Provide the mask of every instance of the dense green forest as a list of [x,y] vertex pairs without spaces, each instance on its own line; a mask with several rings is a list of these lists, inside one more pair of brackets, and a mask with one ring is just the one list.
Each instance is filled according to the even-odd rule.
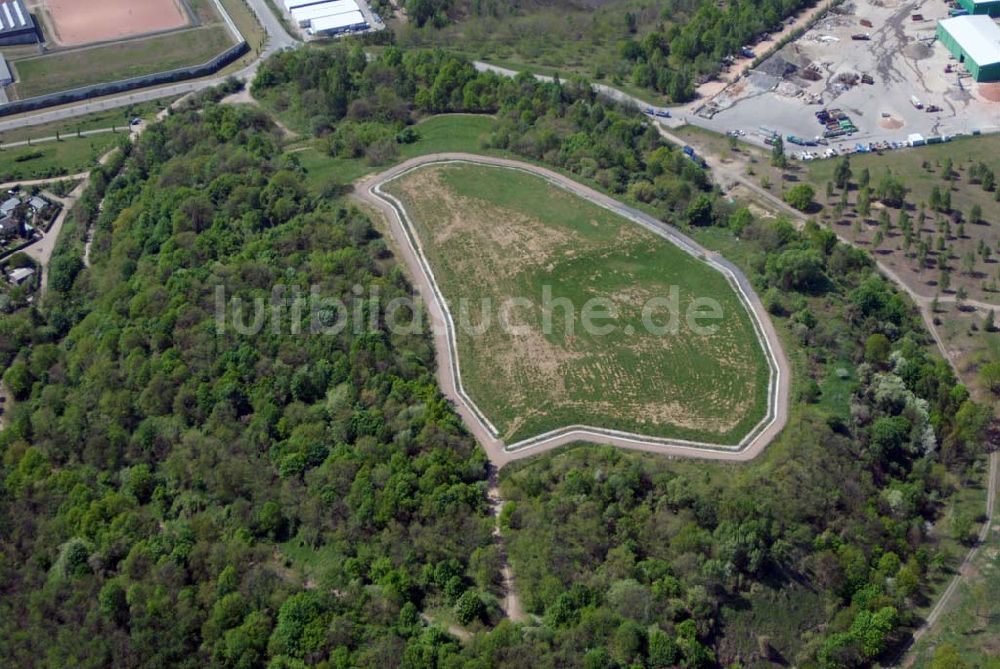
[[670,218],[697,204],[691,216],[703,214],[710,185],[704,171],[678,149],[667,144],[638,111],[614,107],[596,97],[590,86],[577,77],[567,82],[544,83],[527,74],[512,79],[488,72],[478,73],[467,60],[441,51],[405,51],[391,46],[371,62],[361,50],[298,50],[278,54],[262,65],[252,90],[271,109],[294,126],[321,138],[329,155],[347,158],[367,157],[372,164],[391,163],[398,155],[399,145],[416,139],[412,124],[418,115],[448,112],[495,113],[499,121],[485,148],[509,151],[526,158],[562,168],[616,194],[627,194]]
[[397,28],[400,43],[409,46],[435,46],[462,51],[481,59],[581,73],[596,79],[628,84],[657,93],[676,103],[693,100],[695,84],[717,73],[727,56],[738,55],[743,46],[753,44],[763,32],[779,30],[784,19],[816,3],[812,0],[740,0],[728,3],[682,0],[614,0],[610,2],[525,2],[509,0],[408,0],[405,5],[409,22]]
[[[524,605],[535,618],[522,626],[498,620],[499,560],[486,501],[487,462],[435,386],[433,347],[428,334],[392,334],[378,318],[361,333],[294,334],[290,310],[255,336],[216,326],[216,287],[242,299],[273,299],[273,285],[322,286],[322,293],[350,300],[376,285],[385,300],[412,290],[370,221],[332,188],[311,193],[292,154],[282,153],[282,135],[262,110],[205,103],[175,113],[98,171],[64,232],[44,305],[0,318],[0,356],[7,388],[17,401],[0,436],[0,653],[10,666],[221,667],[707,667],[770,660],[832,668],[870,665],[902,641],[918,607],[949,564],[938,527],[956,486],[975,477],[987,415],[933,354],[910,306],[873,272],[868,256],[839,244],[828,230],[755,217],[718,197],[699,168],[649,129],[638,114],[604,104],[579,82],[545,84],[480,74],[455,56],[390,48],[371,62],[355,51],[304,49],[280,54],[263,65],[253,88],[266,107],[321,136],[331,155],[367,155],[372,162],[390,162],[418,115],[462,109],[497,113],[489,145],[567,171],[725,246],[750,274],[786,337],[797,371],[798,407],[787,430],[759,461],[745,468],[681,462],[587,446],[522,462],[501,472],[501,488],[510,502],[500,520]],[[443,609],[474,634],[465,643],[420,616]],[[958,514],[947,521],[951,533],[967,539],[976,519]],[[95,229],[90,270],[81,265],[81,241],[88,225]]]
[[[278,334],[269,327],[254,337],[216,330],[214,290],[221,285],[233,296],[270,298],[272,284],[321,285],[325,294],[350,296],[352,285],[378,286],[386,297],[410,291],[362,214],[311,198],[284,164],[270,122],[257,111],[212,106],[203,113],[186,112],[148,130],[106,189],[93,270],[81,273],[59,298],[60,312],[25,312],[3,320],[5,380],[18,401],[0,438],[2,444],[0,650],[5,666],[263,666],[268,658],[335,659],[334,666],[384,666],[390,658],[431,656],[448,641],[420,626],[417,611],[433,601],[458,598],[472,583],[470,558],[491,541],[484,496],[485,460],[441,398],[430,371],[434,356],[427,337],[391,335],[380,326],[359,334],[294,336],[286,312]],[[309,583],[287,566],[275,544],[288,540],[325,549],[332,561],[321,582]],[[81,319],[66,332],[59,332],[68,310]]]

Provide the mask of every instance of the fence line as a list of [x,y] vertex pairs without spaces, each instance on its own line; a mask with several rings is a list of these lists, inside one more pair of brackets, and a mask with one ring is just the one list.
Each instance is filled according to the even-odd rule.
[[84,100],[148,87],[198,78],[214,74],[250,51],[250,46],[240,34],[240,42],[205,63],[111,82],[106,82],[10,102],[0,105],[0,117]]

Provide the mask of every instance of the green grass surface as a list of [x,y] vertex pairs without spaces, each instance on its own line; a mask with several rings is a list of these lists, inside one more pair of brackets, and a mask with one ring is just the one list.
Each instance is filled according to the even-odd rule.
[[[58,141],[0,151],[0,181],[6,181],[52,177],[77,173],[89,170],[100,156],[110,149],[118,141],[119,136],[113,133],[103,133],[98,135],[78,139],[74,137]],[[29,159],[20,161],[16,159],[33,156]]]
[[[987,219],[995,223],[1000,223],[1000,210],[994,198],[994,193],[987,193],[977,185],[969,184],[964,172],[967,166],[982,161],[1000,174],[1000,134],[958,139],[947,143],[887,152],[882,155],[874,154],[857,154],[849,157],[855,180],[866,167],[870,170],[873,186],[877,185],[879,177],[888,169],[903,180],[910,190],[909,201],[915,203],[928,202],[932,188],[936,185],[943,189],[944,183],[939,166],[947,158],[951,159],[958,174],[955,184],[957,188],[952,194],[953,207],[965,212],[974,204],[980,204]],[[822,187],[833,178],[833,173],[839,159],[805,162],[810,182]],[[922,167],[925,160],[931,165],[929,170]]]
[[233,44],[228,28],[219,23],[208,26],[165,34],[140,40],[121,42],[92,48],[54,53],[48,55],[20,60],[13,63],[17,73],[16,92],[21,99],[102,82],[112,81],[204,63]]
[[185,0],[192,11],[198,18],[199,24],[204,25],[218,22],[222,20],[218,14],[213,0]]
[[[897,226],[880,240],[876,239],[881,211],[874,207],[867,221],[850,215],[837,219],[834,205],[840,198],[839,191],[828,201],[824,194],[839,159],[804,163],[799,177],[814,183],[818,195],[816,200],[826,204],[820,218],[834,224],[837,231],[860,246],[875,249],[882,261],[915,289],[928,296],[944,291],[939,286],[942,261],[950,268],[950,292],[963,288],[970,298],[993,302],[998,302],[995,282],[1000,280],[1000,270],[994,257],[986,258],[979,252],[984,245],[990,248],[993,256],[1000,250],[1000,210],[995,191],[985,191],[980,183],[974,183],[970,173],[980,161],[996,174],[1000,172],[1000,136],[984,136],[960,139],[949,143],[876,154],[853,155],[850,159],[855,184],[865,169],[869,170],[871,187],[876,190],[888,170],[900,180],[909,191],[906,197],[912,219],[918,219],[921,203],[927,204],[927,219],[922,227],[922,234],[930,249],[927,265],[921,268],[916,257],[918,244],[914,242],[907,258],[901,232]],[[929,209],[933,188],[950,195],[951,211],[938,213]],[[848,195],[851,213],[859,195],[855,190]],[[981,218],[975,222],[971,214],[975,206],[981,210]],[[946,176],[946,162],[952,162],[950,183]],[[891,211],[890,219],[895,223],[899,212]],[[944,221],[951,221],[947,229],[943,225]],[[960,219],[966,223],[959,228]]]
[[251,8],[246,4],[246,0],[221,0],[222,4],[245,39],[250,49],[246,54],[229,65],[220,72],[224,74],[241,69],[257,58],[260,50],[266,38],[266,34]]
[[[400,161],[421,155],[444,152],[466,152],[481,153],[480,140],[492,131],[494,120],[491,116],[451,114],[431,117],[415,126],[420,138],[417,142],[400,146]],[[311,188],[320,189],[331,183],[346,184],[366,175],[384,170],[387,166],[372,166],[364,158],[352,159],[332,157],[316,146],[316,142],[310,141],[299,146],[293,146],[289,149],[307,171],[307,180]]]
[[41,138],[55,136],[57,132],[64,138],[74,137],[77,130],[83,131],[116,127],[123,130],[127,129],[129,121],[133,118],[140,117],[148,121],[153,119],[158,112],[173,102],[176,97],[142,103],[119,109],[115,109],[55,122],[17,128],[0,133],[0,143],[4,144]]
[[[912,666],[918,669],[932,666],[932,660],[937,659],[938,666],[961,667],[1000,667],[1000,616],[997,612],[997,603],[1000,599],[1000,533],[995,528],[980,549],[967,577],[957,590],[945,612],[934,629],[918,641],[914,648],[916,661]],[[954,661],[955,657],[965,665]]]
[[[721,443],[736,443],[765,413],[768,367],[746,310],[721,274],[640,227],[532,175],[514,170],[484,166],[427,166],[389,183],[386,189],[404,201],[443,292],[457,318],[459,299],[469,299],[470,323],[478,325],[481,300],[492,300],[494,325],[478,336],[459,326],[458,343],[464,387],[506,440],[514,441],[567,425],[581,424]],[[669,296],[671,286],[678,286],[681,316],[677,334],[655,335],[643,328],[640,311],[649,298]],[[724,314],[714,335],[696,335],[682,316],[695,296],[717,299]],[[579,317],[587,300],[609,298],[618,312],[612,332],[602,335],[585,332]],[[543,286],[550,286],[552,299],[567,298],[578,314],[572,334],[566,329],[563,309],[554,306],[551,333],[543,332]],[[533,306],[517,309],[514,318],[530,327],[528,332],[516,335],[497,325],[502,300],[514,296],[529,298]],[[667,316],[658,310],[655,320],[662,322]]]

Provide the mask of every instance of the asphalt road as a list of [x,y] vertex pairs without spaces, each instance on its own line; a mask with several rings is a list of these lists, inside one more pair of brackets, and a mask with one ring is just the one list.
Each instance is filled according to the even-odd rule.
[[[777,436],[787,423],[790,385],[790,367],[773,324],[747,278],[731,263],[701,246],[675,229],[645,214],[551,170],[512,160],[456,153],[428,155],[412,159],[365,180],[355,189],[358,197],[384,214],[434,324],[433,335],[438,353],[438,377],[443,390],[496,467],[571,443],[585,441],[674,456],[724,461],[748,461],[756,457]],[[772,367],[768,415],[755,430],[739,444],[730,447],[650,437],[586,426],[572,426],[515,444],[507,444],[497,437],[496,431],[467,395],[462,387],[459,362],[448,315],[441,295],[424,258],[414,246],[401,210],[379,188],[381,184],[420,165],[456,161],[500,166],[531,172],[575,194],[647,228],[696,256],[701,256],[729,278],[743,298],[761,338],[761,343]]]

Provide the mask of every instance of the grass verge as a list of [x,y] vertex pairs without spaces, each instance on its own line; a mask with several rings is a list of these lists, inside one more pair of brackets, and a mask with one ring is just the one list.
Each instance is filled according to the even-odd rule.
[[108,151],[118,141],[119,135],[115,133],[104,133],[82,138],[73,137],[37,145],[0,150],[0,181],[47,178],[79,173],[90,169],[101,155]]
[[22,99],[76,88],[97,83],[113,81],[204,63],[232,45],[232,37],[224,25],[215,24],[208,26],[170,33],[139,40],[128,41],[79,50],[67,51],[17,61],[12,64],[17,72],[16,92]]

